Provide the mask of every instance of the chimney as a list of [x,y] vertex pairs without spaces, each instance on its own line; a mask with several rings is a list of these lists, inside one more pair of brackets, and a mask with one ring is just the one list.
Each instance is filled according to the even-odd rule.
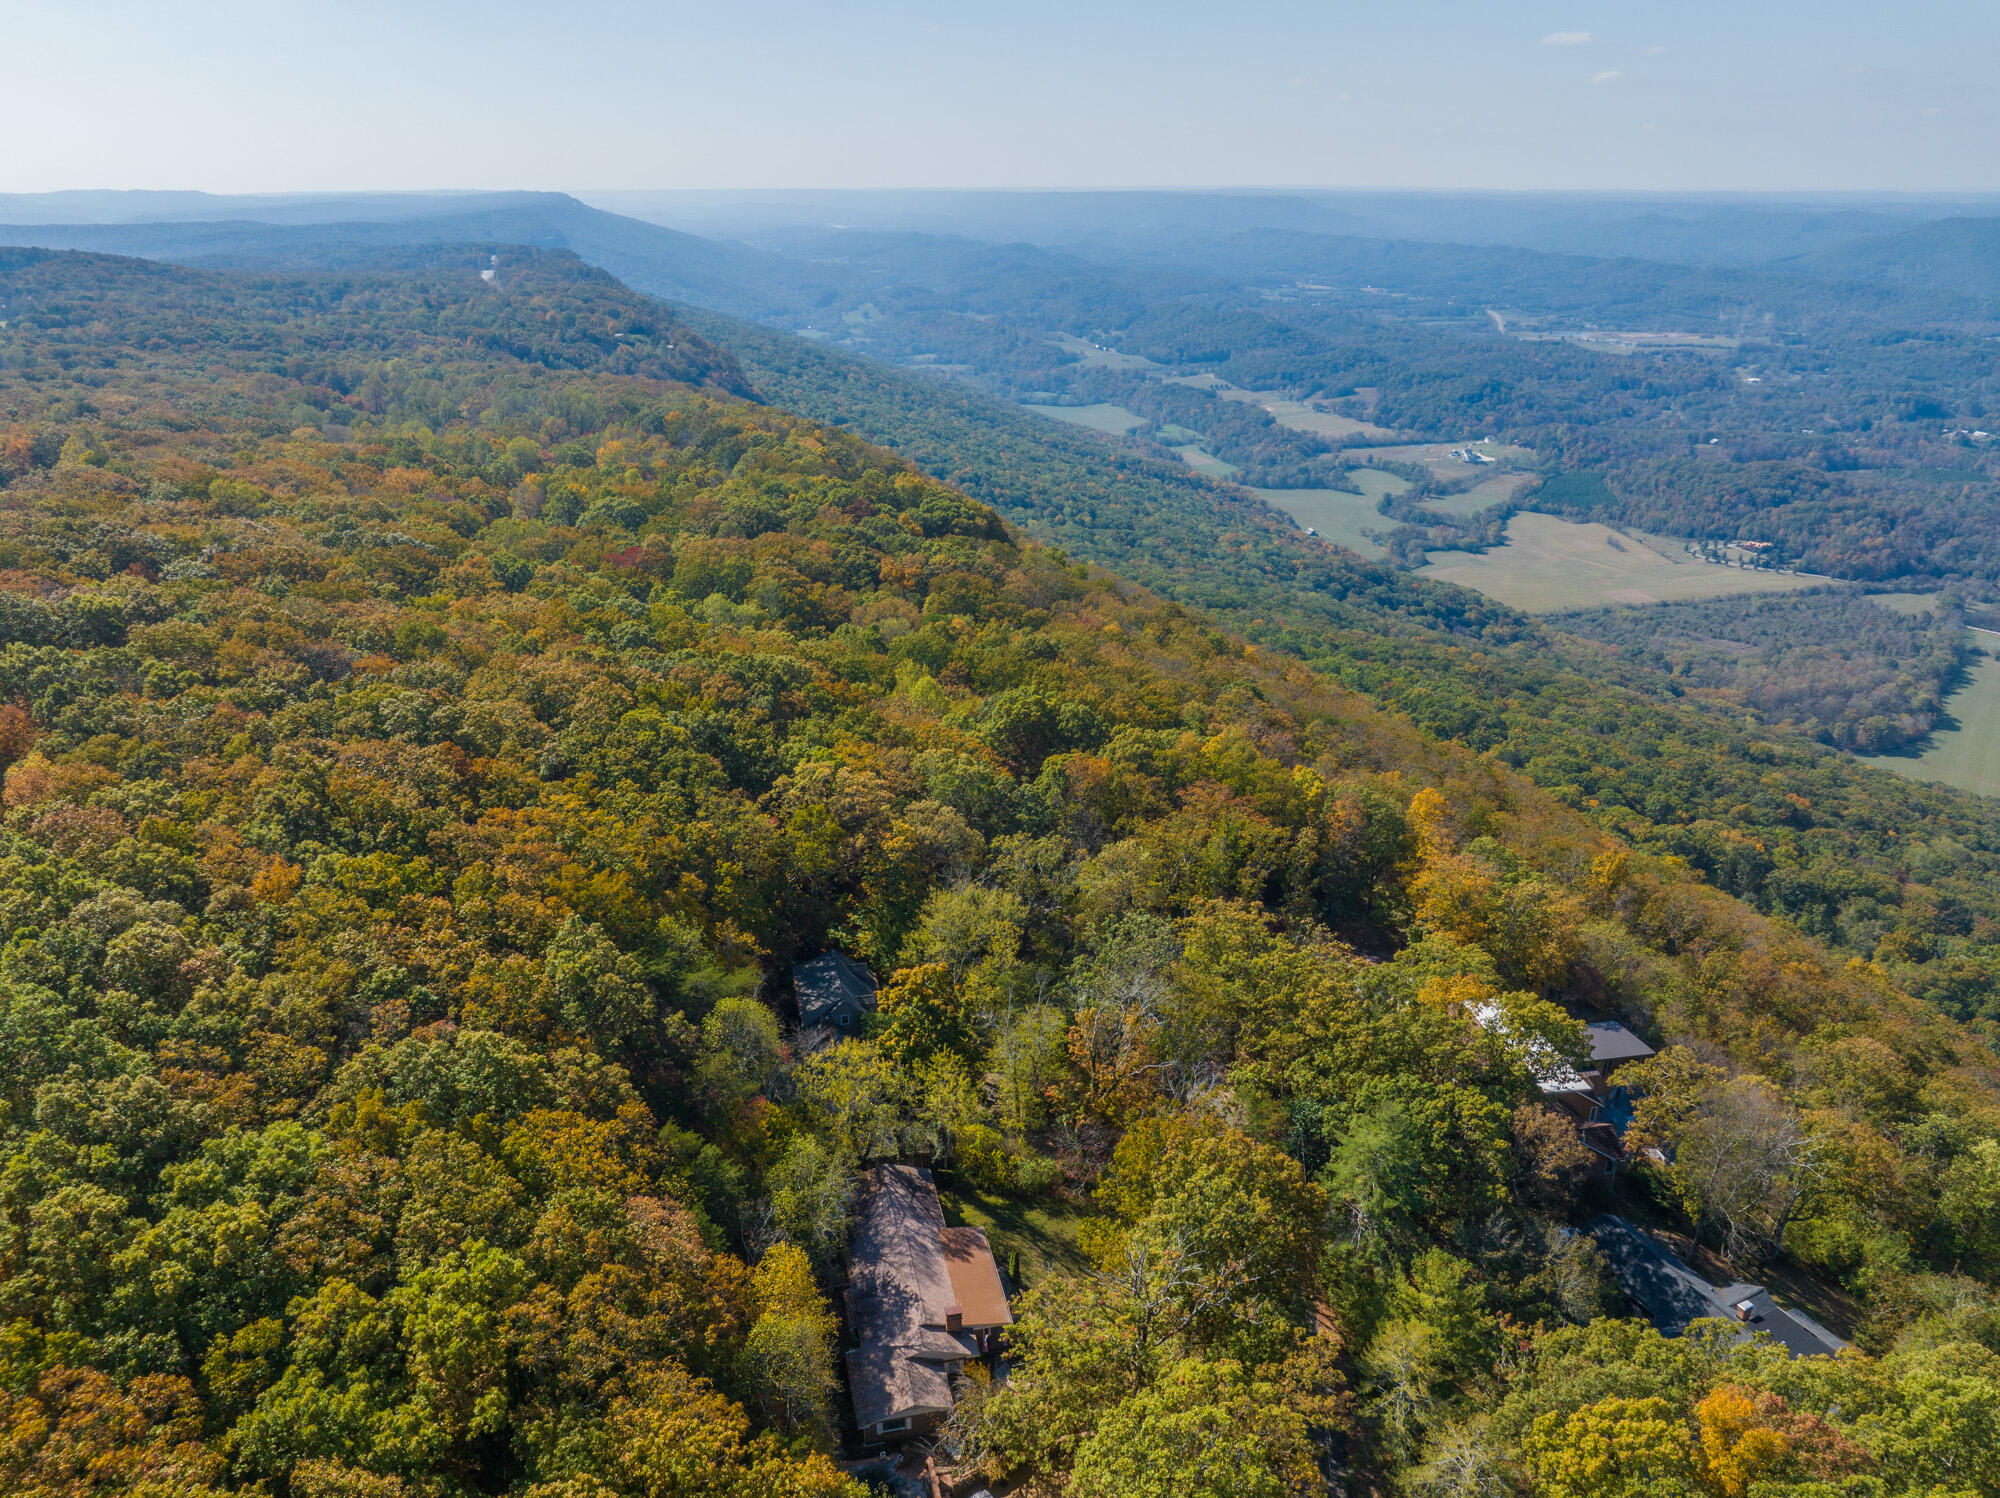
[[948,1332],[956,1334],[963,1330],[963,1316],[962,1307],[956,1303],[945,1307],[945,1325]]

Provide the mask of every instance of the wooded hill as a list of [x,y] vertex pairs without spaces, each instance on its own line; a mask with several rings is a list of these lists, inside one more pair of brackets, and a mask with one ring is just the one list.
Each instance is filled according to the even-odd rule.
[[[1548,1493],[2000,1493],[1994,1266],[2000,1259],[2000,1119],[1986,1047],[1929,1005],[1574,811],[1493,756],[1439,741],[1293,656],[1026,538],[992,509],[850,434],[735,397],[733,356],[569,257],[480,249],[374,274],[230,277],[73,255],[3,258],[0,714],[0,1481],[20,1494],[858,1495],[835,1465],[834,1275],[856,1170],[884,1158],[934,1165],[954,1200],[1028,1204],[1073,1235],[1079,1267],[1034,1266],[1008,1387],[962,1402],[950,1450],[996,1479],[1080,1495],[1310,1493],[1337,1484]],[[1640,1128],[1674,1154],[1627,1202],[1794,1282],[1871,1351],[1810,1364],[1625,1322],[1584,1238],[1580,1150],[1539,1105],[1531,1070],[1582,1055],[1580,1016],[1617,1015],[1663,1045]],[[837,943],[886,980],[871,1033],[804,1056],[784,1023],[787,962]],[[1429,621],[1451,600],[1394,574],[1340,564],[1373,618]],[[1448,650],[1415,622],[1377,649]]]

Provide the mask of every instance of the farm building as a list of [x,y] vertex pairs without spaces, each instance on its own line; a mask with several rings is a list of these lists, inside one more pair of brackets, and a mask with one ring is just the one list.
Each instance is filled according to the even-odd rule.
[[954,1384],[965,1361],[993,1352],[996,1333],[1013,1320],[1001,1277],[984,1232],[976,1227],[947,1227],[930,1172],[910,1165],[882,1165],[864,1176],[859,1215],[850,1237],[846,1302],[848,1331],[855,1344],[845,1355],[856,1424],[864,1444],[906,1439],[936,1428],[955,1403]]

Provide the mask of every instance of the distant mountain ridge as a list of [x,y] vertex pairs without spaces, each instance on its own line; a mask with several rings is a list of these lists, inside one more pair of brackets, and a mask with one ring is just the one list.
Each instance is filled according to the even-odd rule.
[[2000,296],[2000,217],[1959,217],[1940,220],[1896,233],[1868,237],[1778,263],[1774,269],[1847,281],[1866,281],[1983,297]]
[[275,222],[264,218],[184,219],[139,223],[0,224],[0,242],[28,247],[86,250],[222,268],[310,269],[336,267],[387,246],[427,244],[518,244],[540,249],[568,249],[643,292],[759,318],[780,310],[785,300],[757,283],[783,281],[786,271],[781,258],[742,246],[730,246],[591,208],[564,194],[505,194],[454,200],[455,212],[303,222]]

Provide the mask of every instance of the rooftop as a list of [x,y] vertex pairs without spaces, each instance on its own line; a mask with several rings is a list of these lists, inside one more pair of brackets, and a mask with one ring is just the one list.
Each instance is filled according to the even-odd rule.
[[1012,1322],[984,1234],[975,1229],[947,1229],[931,1174],[913,1165],[881,1165],[863,1176],[859,1215],[849,1241],[848,1324],[860,1346],[846,1354],[857,1422],[863,1428],[908,1415],[940,1412],[951,1408],[950,1373],[957,1364],[977,1354],[976,1344],[947,1326],[952,1319],[971,1330]]
[[793,966],[793,986],[799,1009],[801,1025],[805,1027],[832,1023],[841,1011],[854,1009],[871,1011],[875,1008],[877,985],[869,969],[837,950]]
[[965,1328],[979,1330],[1012,1324],[1013,1320],[994,1256],[984,1230],[976,1226],[944,1227],[942,1234],[943,1251],[954,1295]]
[[[1847,1345],[1802,1313],[1779,1306],[1762,1286],[1740,1283],[1718,1288],[1686,1265],[1665,1243],[1614,1214],[1600,1214],[1587,1227],[1628,1296],[1639,1305],[1664,1335],[1679,1336],[1697,1319],[1722,1319],[1741,1326],[1740,1340],[1765,1332],[1794,1356],[1831,1355]],[[1736,1307],[1747,1300],[1747,1315],[1739,1316]]]
[[1655,1050],[1617,1020],[1589,1023],[1586,1027],[1593,1062],[1599,1063],[1643,1059],[1655,1055]]

